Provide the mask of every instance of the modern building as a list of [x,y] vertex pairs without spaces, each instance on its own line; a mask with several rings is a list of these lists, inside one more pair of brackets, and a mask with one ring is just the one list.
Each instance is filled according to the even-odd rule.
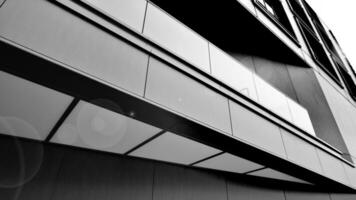
[[89,199],[206,200],[258,200],[335,200],[356,199],[356,75],[331,31],[304,0],[229,0],[219,1],[185,0],[175,1],[155,0],[0,0],[0,134],[0,199],[43,200]]

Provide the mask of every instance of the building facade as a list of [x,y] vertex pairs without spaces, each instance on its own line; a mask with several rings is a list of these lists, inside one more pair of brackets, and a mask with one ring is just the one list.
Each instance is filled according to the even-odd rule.
[[214,199],[332,200],[356,199],[356,169],[354,164],[356,153],[356,74],[331,31],[304,0],[227,0],[219,2],[202,1],[130,0],[1,0],[0,5],[0,51],[2,55],[0,77],[0,199],[147,199],[151,200],[170,199]]

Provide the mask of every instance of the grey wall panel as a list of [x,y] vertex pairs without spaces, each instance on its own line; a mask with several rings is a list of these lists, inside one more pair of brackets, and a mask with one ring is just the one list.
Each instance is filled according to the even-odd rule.
[[[1,162],[0,173],[0,199],[9,200],[46,200],[51,199],[51,197],[55,187],[58,173],[60,169],[60,164],[62,160],[63,154],[61,151],[55,148],[47,148],[38,143],[24,142],[15,138],[6,138],[2,136],[0,139],[0,158]],[[25,173],[21,173],[22,169]]]
[[340,132],[334,118],[329,106],[326,100],[322,90],[318,82],[312,69],[308,69],[295,66],[288,65],[288,70],[300,104],[308,110],[316,135],[320,138],[337,148],[341,150],[345,148],[340,139]]
[[[75,199],[82,200],[99,199],[103,200],[116,199],[131,200],[135,199],[150,200],[171,199],[180,200],[207,200],[211,199],[218,200],[255,200],[284,200],[283,188],[287,190],[285,194],[286,200],[327,200],[328,193],[312,192],[316,188],[312,186],[303,190],[296,185],[288,186],[277,182],[273,184],[269,181],[262,179],[254,179],[244,176],[233,176],[229,173],[221,173],[216,171],[197,169],[181,166],[108,154],[56,145],[22,140],[0,136],[0,158],[2,162],[0,174],[0,199],[39,200]],[[18,176],[16,166],[6,167],[6,163],[17,161],[20,151],[24,153],[26,165],[23,165],[27,175],[33,173],[25,184],[14,187],[5,187],[4,182],[11,180],[17,180]],[[355,200],[355,194],[332,194],[332,200]],[[40,151],[42,156],[38,156]]]
[[74,15],[49,1],[41,0],[25,1],[27,0],[11,0],[5,4],[0,13],[0,35],[40,53],[53,58],[110,83],[116,86],[124,88],[134,93],[142,95],[144,86],[148,56],[140,51],[121,41],[109,34],[86,22]]
[[286,156],[280,131],[278,127],[270,122],[252,112],[241,106],[237,104],[230,101],[230,107],[232,123],[233,131],[233,135],[251,143],[283,157]]
[[52,200],[67,200],[78,199],[95,200],[99,199],[103,200],[107,200],[115,198],[120,199],[137,199],[152,200],[153,164],[151,163],[147,163],[143,164],[143,161],[135,160],[128,162],[124,159],[113,156],[100,154],[90,153],[83,151],[67,151],[64,156],[61,166]]
[[197,170],[172,166],[161,165],[156,167],[155,172],[154,187],[153,200],[167,200],[169,199],[174,200],[227,200],[226,195],[226,186],[225,181],[222,177]]
[[347,185],[349,185],[348,177],[347,177],[342,161],[339,160],[327,153],[323,151],[318,149],[317,152],[320,159],[320,160],[325,177],[326,176],[330,178],[338,181]]
[[231,200],[252,200],[256,199],[261,200],[285,200],[283,190],[272,189],[270,188],[260,187],[243,183],[228,181],[227,184],[228,188],[227,193],[228,191],[228,199]]
[[239,61],[245,66],[249,69],[254,72],[256,72],[255,65],[254,66],[253,56],[247,54],[243,54],[235,52],[228,52],[230,55]]
[[327,193],[308,192],[306,191],[287,191],[289,190],[285,191],[286,200],[330,200],[329,194]]
[[331,194],[331,200],[355,200],[356,198],[356,194]]
[[345,142],[347,146],[347,150],[350,150],[351,155],[356,156],[356,132],[355,134],[356,126],[356,108],[335,88],[324,78],[320,75],[316,75],[324,92],[326,98],[330,106],[330,108],[333,114],[342,136],[345,139],[339,142]]
[[88,4],[114,19],[131,27],[137,31],[140,32],[142,31],[145,12],[147,1],[145,0],[119,0],[111,1],[91,0],[82,0],[83,2],[90,3]]
[[171,51],[175,54],[183,58],[189,62],[196,65],[199,68],[207,72],[210,72],[208,49],[208,42],[200,36],[161,10],[155,6],[149,3],[147,8],[147,12],[144,27],[144,34],[153,40]]
[[234,89],[244,94],[254,100],[258,102],[256,88],[254,80],[254,74],[239,62],[235,59],[218,48],[213,45],[209,44],[210,52],[211,74],[216,77],[221,81],[228,85]]
[[199,83],[182,74],[165,64],[155,59],[150,59],[146,91],[146,95],[145,97],[165,106],[172,109],[189,116],[223,131],[231,134],[230,120],[229,116],[228,103],[227,99]]
[[315,171],[319,173],[322,173],[322,169],[319,160],[316,150],[316,148],[312,145],[301,139],[289,132],[281,128],[283,140],[287,155],[288,159],[299,164]]
[[276,88],[292,99],[296,101],[297,101],[297,96],[293,87],[286,65],[282,63],[259,57],[254,56],[253,59],[256,70],[256,74],[258,75],[269,83]]
[[350,181],[351,187],[352,185],[355,189],[356,187],[356,168],[350,166],[344,163],[343,165],[347,175],[348,179]]

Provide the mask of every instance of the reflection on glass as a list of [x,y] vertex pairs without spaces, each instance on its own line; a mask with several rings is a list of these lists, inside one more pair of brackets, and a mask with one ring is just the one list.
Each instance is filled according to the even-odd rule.
[[[86,102],[81,101],[75,108],[59,129],[52,140],[57,143],[107,151],[121,154],[126,152],[150,137],[158,133],[161,129],[149,125],[117,113]],[[116,106],[116,109],[120,109],[119,106],[112,102],[107,100],[96,100],[99,101],[104,101],[101,103],[109,104],[112,106]]]

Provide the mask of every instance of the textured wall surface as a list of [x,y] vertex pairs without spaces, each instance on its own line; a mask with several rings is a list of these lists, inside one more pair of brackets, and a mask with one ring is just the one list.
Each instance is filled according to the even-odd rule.
[[[264,179],[251,179],[244,177],[220,173],[213,171],[202,170],[174,165],[90,151],[55,145],[43,144],[0,136],[0,158],[2,162],[0,173],[2,177],[0,184],[0,199],[34,200],[38,200],[95,199],[107,200],[112,199],[135,199],[139,200],[143,199],[154,200],[166,199],[187,200],[217,200],[237,199],[242,200],[258,199],[285,200],[302,200],[311,199],[330,200],[328,193],[313,192],[302,189],[297,186],[283,186],[285,183],[270,184]],[[332,200],[347,199],[355,199],[356,195],[348,194],[331,194]]]

